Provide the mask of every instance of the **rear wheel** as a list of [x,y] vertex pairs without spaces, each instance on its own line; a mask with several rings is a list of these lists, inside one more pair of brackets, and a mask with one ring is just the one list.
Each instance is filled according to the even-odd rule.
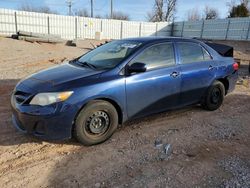
[[208,110],[213,111],[219,108],[222,104],[224,99],[225,93],[225,88],[223,84],[224,83],[218,82],[220,81],[215,81],[209,88],[202,102],[202,105],[204,109]]
[[112,136],[112,135],[117,128],[118,126],[118,115],[116,110],[113,105],[108,102],[100,100],[94,100],[96,101],[92,101],[85,106],[81,111],[78,116],[76,120],[75,127],[75,136],[77,140],[83,144],[88,146],[93,145],[104,142],[105,141]]

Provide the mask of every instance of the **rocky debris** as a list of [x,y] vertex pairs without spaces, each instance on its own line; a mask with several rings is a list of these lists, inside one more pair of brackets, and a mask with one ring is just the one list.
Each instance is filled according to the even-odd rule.
[[47,61],[54,64],[60,64],[67,60],[67,58],[65,57],[61,58],[57,58],[59,59],[52,58]]
[[192,158],[196,157],[196,154],[192,153],[186,153],[186,156],[190,158]]
[[81,48],[91,50],[99,46],[108,42],[109,41],[104,40],[100,40],[86,39],[79,39],[72,41],[74,46],[75,43],[77,48]]
[[172,148],[170,144],[166,144],[164,147],[164,152],[167,156],[171,156],[170,155],[172,151]]
[[101,184],[100,183],[96,183],[95,186],[96,188],[100,188],[101,186]]
[[225,128],[227,129],[221,130],[221,129],[216,131],[215,135],[213,135],[213,138],[215,138],[219,140],[226,140],[231,138],[236,135],[230,128]]
[[232,176],[228,179],[224,179],[220,187],[233,188],[249,188],[250,186],[250,164],[244,161],[241,158],[234,156],[227,158],[219,162],[219,166],[221,167],[227,172],[231,173]]
[[168,129],[167,133],[169,134],[173,134],[174,133],[179,132],[179,129]]
[[62,151],[64,152],[59,152],[63,155],[70,155],[72,153],[68,151]]
[[62,62],[63,62],[68,59],[65,57],[64,57],[59,60]]
[[161,160],[169,159],[171,155],[173,150],[172,149],[172,145],[168,143],[167,144],[163,144],[162,140],[158,139],[156,139],[155,142],[155,147],[159,150],[158,157],[157,156],[158,160],[163,161]]
[[237,82],[237,85],[242,85],[246,87],[250,87],[250,78],[248,76],[244,76],[246,77],[239,78]]
[[225,141],[233,138],[240,133],[240,130],[234,127],[232,127],[229,125],[222,125],[218,126],[216,129],[215,128],[209,136],[210,139],[215,140],[220,140]]
[[55,59],[54,58],[47,60],[52,63],[56,62],[55,61]]
[[248,79],[249,81],[250,77],[250,76],[245,76],[241,77],[244,79]]
[[158,139],[156,139],[155,142],[155,147],[158,149],[162,147],[163,145],[162,140]]
[[65,45],[68,46],[76,47],[76,41],[74,40],[69,40],[67,41],[66,41]]
[[12,35],[13,40],[14,39],[23,40],[29,42],[35,42],[52,43],[60,43],[64,41],[61,37],[60,35],[48,34],[44,34],[31,32],[23,31],[18,31],[17,34]]

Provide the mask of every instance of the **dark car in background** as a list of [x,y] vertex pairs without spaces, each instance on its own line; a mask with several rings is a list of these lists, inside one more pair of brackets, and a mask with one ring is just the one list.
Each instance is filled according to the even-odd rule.
[[114,132],[119,125],[129,120],[168,110],[199,103],[204,108],[208,110],[217,110],[223,102],[224,96],[234,89],[237,78],[238,64],[230,57],[224,57],[208,45],[198,40],[178,38],[150,38],[136,38],[113,41],[99,47],[76,59],[58,66],[36,73],[18,83],[13,92],[11,99],[13,114],[13,123],[20,131],[38,136],[47,139],[63,139],[70,138],[74,135],[83,145],[91,145],[100,143],[108,139]]

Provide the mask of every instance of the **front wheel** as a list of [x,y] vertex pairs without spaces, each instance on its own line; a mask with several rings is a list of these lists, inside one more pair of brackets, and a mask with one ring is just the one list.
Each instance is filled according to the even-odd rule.
[[208,89],[204,98],[202,102],[202,105],[204,109],[212,111],[217,110],[222,104],[224,99],[225,93],[225,88],[223,84],[224,83],[218,82],[220,81],[215,81]]
[[110,138],[118,126],[118,115],[116,110],[113,105],[106,101],[98,100],[94,100],[87,104],[80,112],[76,120],[75,125],[75,129],[74,131],[76,139],[83,144],[88,146],[98,144],[103,142]]

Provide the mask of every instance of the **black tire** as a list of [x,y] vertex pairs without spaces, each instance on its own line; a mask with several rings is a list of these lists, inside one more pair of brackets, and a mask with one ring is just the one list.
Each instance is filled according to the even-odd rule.
[[74,134],[77,140],[84,145],[88,146],[98,144],[103,142],[110,138],[118,126],[118,114],[114,106],[108,102],[107,101],[99,100],[95,100],[90,102],[81,110],[76,119],[75,125]]
[[202,107],[207,110],[212,111],[217,110],[222,104],[224,100],[225,92],[225,88],[223,84],[219,81],[215,81],[208,89],[206,93],[202,102]]

